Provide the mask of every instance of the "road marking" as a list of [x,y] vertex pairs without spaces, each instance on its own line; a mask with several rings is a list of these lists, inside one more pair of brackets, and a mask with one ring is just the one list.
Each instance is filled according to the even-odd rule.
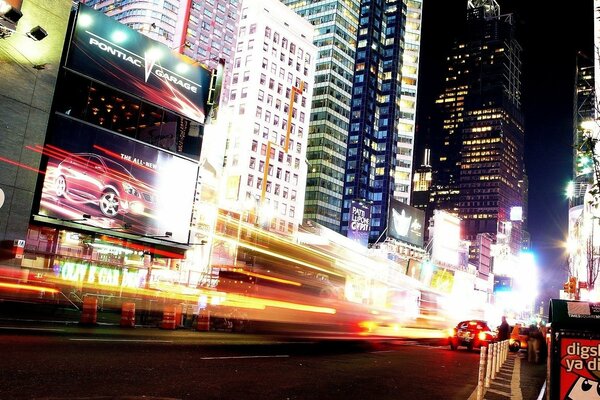
[[236,359],[243,359],[264,358],[287,358],[290,356],[288,355],[256,355],[254,356],[226,356],[204,357],[200,357],[200,359],[205,360],[217,360]]
[[7,327],[0,327],[0,329],[9,330],[18,330],[39,331],[45,331],[60,332],[64,332],[65,330],[64,329],[50,328],[44,328],[24,327],[13,327],[9,326]]
[[544,396],[545,398],[546,388],[546,382],[545,380],[538,396],[537,400],[543,400]]
[[69,338],[69,340],[74,341],[87,341],[110,342],[128,342],[151,343],[173,343],[173,341],[171,340],[162,340],[146,339],[148,340],[140,339],[116,339],[94,338]]

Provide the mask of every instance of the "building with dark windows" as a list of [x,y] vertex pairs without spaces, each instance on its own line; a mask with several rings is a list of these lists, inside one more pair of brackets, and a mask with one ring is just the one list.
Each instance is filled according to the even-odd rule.
[[347,236],[353,201],[357,201],[371,204],[369,243],[375,243],[385,238],[391,199],[396,199],[404,203],[409,202],[412,166],[412,141],[414,133],[414,108],[416,101],[410,94],[416,94],[416,78],[420,33],[421,2],[392,1],[388,2],[362,1],[360,12],[356,55],[346,162],[346,173],[342,209],[341,232]]
[[493,0],[469,1],[464,28],[455,41],[448,57],[444,88],[436,102],[439,106],[440,118],[434,129],[434,143],[431,156],[433,170],[437,171],[432,187],[430,207],[447,211],[460,217],[462,238],[477,244],[479,234],[488,234],[497,245],[503,248],[502,252],[515,255],[521,250],[522,243],[526,188],[526,179],[523,160],[524,142],[523,118],[521,108],[521,47],[515,37],[515,28],[512,14],[502,14],[499,5]]

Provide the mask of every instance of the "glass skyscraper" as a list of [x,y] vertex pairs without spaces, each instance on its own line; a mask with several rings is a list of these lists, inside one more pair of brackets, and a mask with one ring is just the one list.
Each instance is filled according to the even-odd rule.
[[360,0],[322,0],[307,2],[303,0],[283,0],[281,1],[313,24],[315,31],[314,43],[318,48],[307,154],[308,170],[304,211],[304,219],[313,221],[339,232],[342,207],[342,197],[346,163],[346,146],[350,121],[350,107],[354,70],[354,60]]
[[406,203],[410,200],[412,161],[421,21],[422,1],[361,1],[351,108],[342,211],[341,232],[347,234],[352,201],[359,201],[370,205],[371,217],[369,240],[372,244],[382,239],[386,231],[390,197]]

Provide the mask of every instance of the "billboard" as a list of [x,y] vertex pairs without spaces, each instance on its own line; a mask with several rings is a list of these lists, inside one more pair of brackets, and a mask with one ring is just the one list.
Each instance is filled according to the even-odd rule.
[[359,243],[364,246],[368,245],[369,234],[370,230],[370,208],[369,206],[358,201],[352,200],[350,206],[349,224],[348,229],[347,237],[354,241]]
[[77,221],[83,230],[87,227],[109,229],[142,236],[162,238],[187,245],[199,164],[154,147],[69,118],[55,116],[52,139],[46,144],[44,151],[48,159],[38,211],[41,215],[65,221]]
[[425,211],[421,210],[403,203],[395,199],[390,198],[388,214],[388,226],[387,235],[397,240],[407,242],[416,246],[422,247],[424,238]]
[[460,266],[460,256],[459,258],[461,243],[460,236],[460,218],[442,210],[434,210],[433,221],[433,229],[431,234],[432,242],[432,260],[454,266]]
[[[560,342],[560,381],[557,386],[560,385],[560,393],[558,399],[588,399],[597,398],[600,391],[600,340],[596,337],[591,338],[567,337],[563,337]],[[596,390],[591,391],[592,387]]]
[[212,73],[205,68],[195,64],[193,60],[173,51],[168,47],[145,36],[107,16],[80,3],[66,62],[66,67],[118,89],[136,96],[176,113],[180,114],[200,123],[204,123],[206,117],[208,96]]

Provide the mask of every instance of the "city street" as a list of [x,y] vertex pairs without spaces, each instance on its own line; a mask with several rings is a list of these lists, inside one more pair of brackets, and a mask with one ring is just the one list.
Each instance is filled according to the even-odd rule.
[[185,330],[169,331],[147,328],[127,330],[109,327],[85,328],[74,326],[12,326],[4,324],[0,328],[2,355],[0,362],[0,399],[141,398],[212,399],[467,399],[476,387],[479,356],[477,351],[451,351],[446,347],[400,341],[382,344],[299,341],[290,342],[271,337]]
[[[332,341],[298,340],[265,335],[245,335],[222,332],[198,332],[190,329],[164,330],[153,328],[126,329],[113,326],[82,327],[75,324],[55,324],[5,320],[0,323],[0,338],[3,356],[0,360],[0,399],[11,399],[204,399],[473,399],[478,374],[479,352],[465,350],[451,351],[447,346],[425,341]],[[536,400],[545,380],[544,365],[532,365],[524,361],[520,363],[522,400]],[[489,392],[486,398],[508,399]]]

